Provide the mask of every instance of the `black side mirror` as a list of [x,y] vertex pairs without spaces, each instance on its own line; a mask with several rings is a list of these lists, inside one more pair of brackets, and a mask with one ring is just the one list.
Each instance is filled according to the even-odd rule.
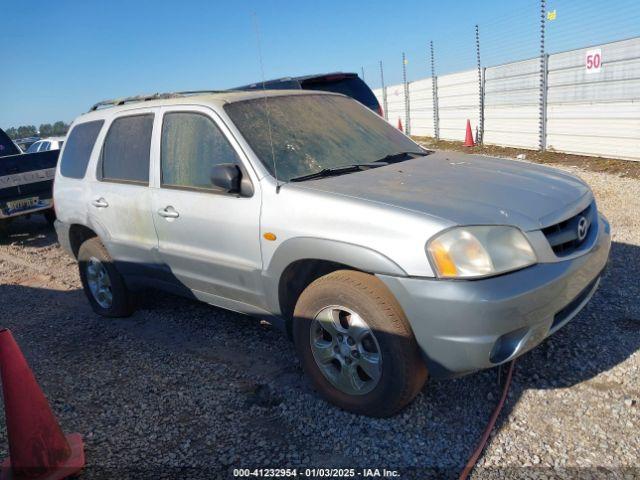
[[218,164],[213,167],[211,173],[211,181],[212,185],[228,193],[239,193],[240,191],[241,171],[237,165],[230,163]]

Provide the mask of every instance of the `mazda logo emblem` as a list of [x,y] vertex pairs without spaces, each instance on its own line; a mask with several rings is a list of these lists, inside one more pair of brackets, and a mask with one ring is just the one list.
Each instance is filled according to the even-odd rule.
[[588,231],[589,223],[586,217],[582,216],[579,219],[577,229],[577,234],[579,242],[584,240],[586,236]]

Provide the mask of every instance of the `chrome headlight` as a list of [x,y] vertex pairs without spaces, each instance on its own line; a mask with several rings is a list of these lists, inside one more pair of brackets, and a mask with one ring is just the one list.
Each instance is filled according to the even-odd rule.
[[529,242],[519,228],[508,226],[469,226],[452,228],[437,235],[429,241],[426,248],[430,259],[437,275],[444,278],[468,278],[490,276],[522,268],[536,263],[536,256]]

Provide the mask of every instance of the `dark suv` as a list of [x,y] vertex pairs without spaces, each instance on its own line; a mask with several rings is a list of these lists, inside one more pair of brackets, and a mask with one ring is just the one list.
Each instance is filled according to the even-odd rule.
[[259,82],[244,86],[235,88],[234,90],[279,89],[299,89],[325,91],[339,93],[353,98],[377,113],[382,116],[382,109],[377,99],[372,91],[367,84],[354,73],[349,73],[335,72],[337,73],[320,74],[296,77],[287,77],[263,82]]

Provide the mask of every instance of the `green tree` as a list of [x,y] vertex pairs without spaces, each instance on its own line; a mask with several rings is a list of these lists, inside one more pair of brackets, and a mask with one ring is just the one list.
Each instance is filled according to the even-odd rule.
[[16,128],[14,127],[10,127],[4,132],[12,139],[17,139],[18,137],[18,132]]
[[41,124],[39,128],[40,134],[41,137],[45,137],[52,136],[53,134],[53,127],[51,124],[47,123],[48,124]]
[[67,131],[68,131],[69,125],[61,121],[58,121],[53,124],[53,135],[59,136],[66,135]]
[[37,130],[35,126],[33,125],[29,125],[27,126],[23,125],[18,127],[17,131],[18,135],[18,138],[21,138],[33,136],[37,135]]

